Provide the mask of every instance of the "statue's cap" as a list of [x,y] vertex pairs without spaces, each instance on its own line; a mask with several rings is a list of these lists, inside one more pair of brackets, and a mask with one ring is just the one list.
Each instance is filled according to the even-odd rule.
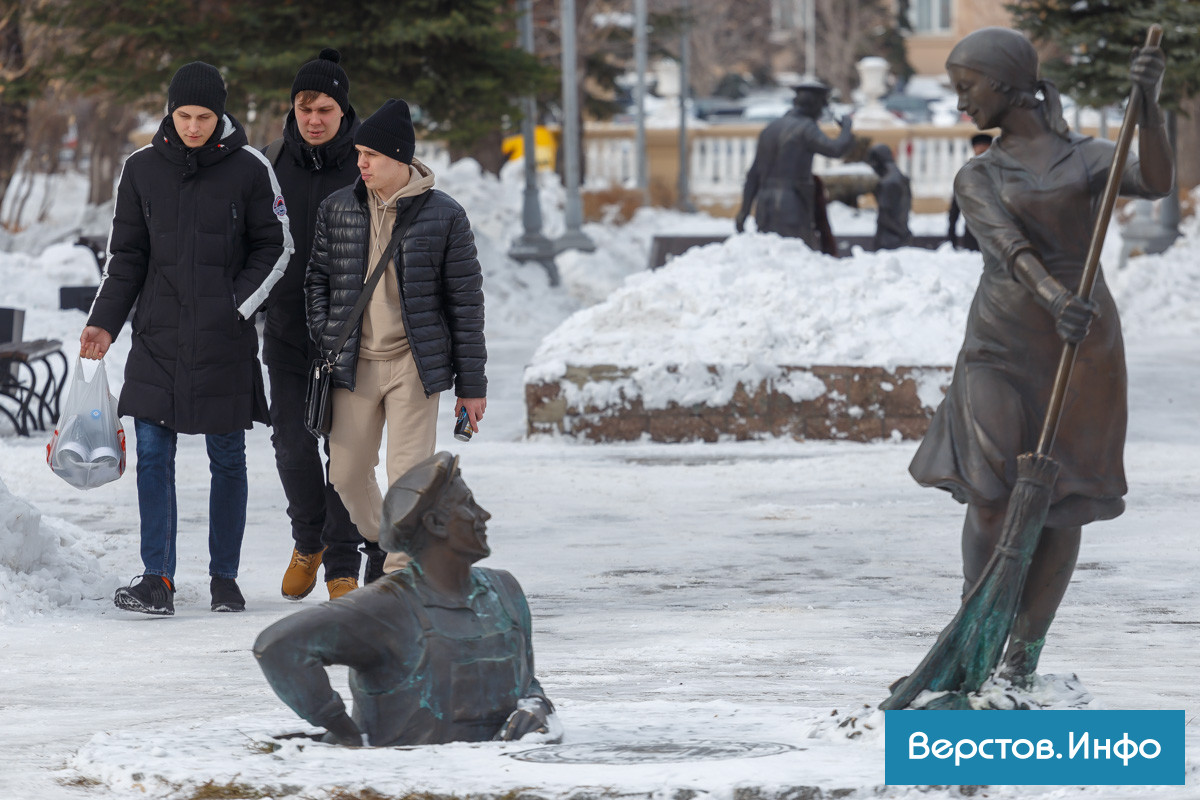
[[441,451],[414,466],[401,476],[389,489],[383,501],[379,543],[386,552],[406,552],[411,537],[420,529],[422,515],[436,506],[445,489],[459,472],[459,457],[448,452]]
[[822,81],[812,76],[806,76],[791,85],[791,88],[798,93],[803,91],[816,92],[827,94],[831,93],[831,87]]

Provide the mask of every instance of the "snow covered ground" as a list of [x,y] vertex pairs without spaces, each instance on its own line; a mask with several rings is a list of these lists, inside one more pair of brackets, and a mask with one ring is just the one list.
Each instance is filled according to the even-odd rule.
[[[278,595],[291,544],[267,429],[248,434],[251,499],[240,581],[249,602],[246,614],[219,615],[208,612],[205,539],[208,477],[202,439],[183,437],[179,451],[180,560],[175,618],[147,618],[114,609],[111,591],[140,571],[134,476],[82,493],[52,475],[45,464],[45,437],[0,439],[0,799],[259,797],[292,798],[391,798],[418,792],[445,795],[712,797],[958,797],[973,790],[883,787],[882,714],[873,711],[891,681],[915,667],[958,603],[961,508],[942,493],[918,488],[905,472],[914,442],[583,445],[555,437],[524,441],[523,372],[541,341],[573,312],[601,301],[643,268],[653,233],[733,232],[728,220],[645,209],[628,226],[587,225],[599,251],[560,257],[564,288],[551,291],[539,267],[516,265],[503,255],[520,224],[519,170],[498,182],[463,164],[436,166],[440,184],[464,203],[477,230],[486,274],[491,390],[482,432],[467,444],[451,439],[450,403],[443,403],[439,446],[462,454],[464,475],[492,519],[493,566],[509,569],[523,582],[533,610],[538,673],[565,726],[567,750],[551,763],[528,761],[542,748],[528,743],[348,751],[270,735],[308,729],[271,694],[248,649],[261,628],[298,608]],[[1185,709],[1189,739],[1185,787],[990,787],[976,797],[1200,798],[1200,583],[1195,519],[1200,491],[1200,232],[1193,223],[1186,239],[1165,256],[1139,258],[1110,278],[1127,330],[1131,401],[1127,462],[1130,490],[1126,515],[1087,529],[1078,571],[1042,659],[1044,673],[1077,674],[1099,709]],[[14,252],[0,253],[0,305],[27,308],[26,335],[59,337],[73,360],[83,313],[57,310],[57,286],[92,281],[96,271],[85,251],[48,243],[48,227],[26,233]],[[876,294],[855,295],[854,306],[953,353],[961,334],[953,314],[917,314],[903,276],[937,265],[969,272],[943,288],[967,307],[975,266],[960,254],[912,250],[836,263],[845,272],[875,268],[897,276]],[[663,278],[687,285],[674,270],[718,275],[730,253],[792,253],[773,237],[752,236],[672,263]],[[561,189],[548,182],[541,191],[550,236],[562,231]],[[743,757],[662,762],[666,743]],[[776,320],[787,341],[803,341],[817,321],[801,314]],[[871,216],[838,209],[835,232],[870,232]],[[585,761],[607,745],[644,762],[608,765]],[[128,332],[107,359],[112,383],[119,387]],[[734,321],[711,311],[707,329],[719,332]],[[942,218],[920,218],[913,227],[941,231]]]

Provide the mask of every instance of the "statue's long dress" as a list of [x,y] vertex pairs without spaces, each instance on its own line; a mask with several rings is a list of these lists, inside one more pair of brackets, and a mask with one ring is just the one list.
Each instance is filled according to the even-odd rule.
[[[963,166],[955,180],[955,193],[968,226],[980,244],[984,263],[950,388],[909,468],[919,484],[947,489],[960,502],[1003,509],[1015,483],[1017,455],[1035,449],[1062,347],[1051,317],[1015,277],[1011,268],[1018,253],[1030,249],[1040,256],[1048,272],[1073,291],[1077,290],[1114,147],[1111,142],[1073,135],[1046,174],[1036,174],[996,145]],[[1079,349],[1052,456],[1061,466],[1046,524],[1055,528],[1117,517],[1124,509],[1125,482],[1123,456],[1127,417],[1126,374],[1121,328],[1117,308],[1101,273],[1091,297],[1101,311]],[[1131,155],[1122,179],[1121,194],[1156,198],[1141,181],[1137,159]]]

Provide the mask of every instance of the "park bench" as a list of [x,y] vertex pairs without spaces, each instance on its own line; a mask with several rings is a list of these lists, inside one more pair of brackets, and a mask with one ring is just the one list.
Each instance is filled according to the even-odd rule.
[[24,312],[16,309],[0,309],[0,339],[12,339],[0,343],[0,415],[10,421],[17,435],[28,436],[35,430],[50,430],[59,416],[59,407],[62,391],[66,383],[68,362],[61,349],[62,342],[54,339],[44,339],[21,341]]
[[[74,309],[89,312],[99,287],[98,285],[84,285],[82,286],[64,286],[59,288],[60,309],[67,310]],[[100,278],[103,279],[104,268],[107,258],[106,246],[108,241],[104,237],[80,235],[73,244],[89,249],[95,259]]]

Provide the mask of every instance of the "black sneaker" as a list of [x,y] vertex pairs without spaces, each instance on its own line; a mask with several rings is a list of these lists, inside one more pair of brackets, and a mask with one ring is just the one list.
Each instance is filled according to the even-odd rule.
[[235,580],[236,579],[212,576],[210,582],[211,610],[215,612],[241,612],[245,610],[245,601]]
[[367,543],[363,549],[366,556],[366,563],[364,577],[364,585],[369,584],[382,577],[384,573],[384,565],[387,555],[376,543]]
[[170,580],[163,576],[151,574],[143,574],[134,579],[129,586],[118,588],[114,596],[114,602],[117,608],[154,615],[168,616],[174,614],[173,596],[175,589]]

